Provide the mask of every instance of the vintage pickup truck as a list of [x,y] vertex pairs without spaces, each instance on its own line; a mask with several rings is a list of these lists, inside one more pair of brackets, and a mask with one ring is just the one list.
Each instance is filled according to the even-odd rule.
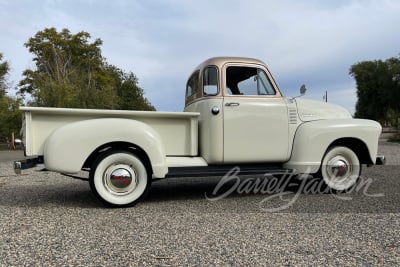
[[23,129],[23,140],[26,156],[31,156],[29,160],[16,161],[13,168],[18,172],[38,162],[42,162],[47,170],[68,174],[72,174],[85,170],[89,171],[90,188],[101,201],[112,206],[122,206],[133,205],[144,197],[149,190],[152,180],[170,177],[184,177],[224,175],[235,166],[239,166],[242,174],[261,174],[289,170],[295,174],[312,174],[319,177],[332,190],[347,190],[355,184],[361,172],[361,165],[384,164],[384,156],[377,155],[379,137],[381,133],[381,124],[371,120],[353,119],[350,113],[343,108],[331,104],[297,98],[283,97],[269,70],[263,62],[255,59],[234,57],[218,57],[206,60],[195,69],[187,81],[184,112],[154,112],[22,107],[24,112]]

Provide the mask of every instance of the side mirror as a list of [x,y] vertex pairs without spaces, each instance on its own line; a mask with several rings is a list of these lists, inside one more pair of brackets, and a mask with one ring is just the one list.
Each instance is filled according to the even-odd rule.
[[292,100],[293,100],[300,97],[304,96],[307,90],[305,85],[303,84],[300,88],[300,95],[292,98]]
[[301,96],[305,95],[305,94],[307,90],[305,85],[303,84],[300,88],[300,94]]

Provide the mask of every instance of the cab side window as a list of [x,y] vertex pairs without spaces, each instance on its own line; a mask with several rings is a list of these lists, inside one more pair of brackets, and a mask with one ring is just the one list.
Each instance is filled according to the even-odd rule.
[[271,83],[266,73],[262,69],[251,67],[242,67],[232,66],[227,68],[226,73],[226,79],[227,93],[231,95],[275,95],[276,92]]
[[206,96],[217,95],[218,93],[218,71],[217,67],[213,66],[208,66],[210,67],[205,68],[203,74],[203,95]]

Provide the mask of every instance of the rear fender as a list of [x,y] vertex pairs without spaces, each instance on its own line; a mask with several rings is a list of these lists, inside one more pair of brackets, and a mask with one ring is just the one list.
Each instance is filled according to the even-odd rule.
[[139,121],[129,119],[107,118],[101,119],[86,120],[68,124],[57,129],[50,135],[46,141],[44,149],[44,157],[45,165],[48,170],[65,173],[75,173],[81,170],[85,161],[91,154],[95,150],[105,144],[116,142],[122,142],[131,144],[140,148],[146,153],[150,161],[154,178],[164,178],[168,170],[164,146],[158,133],[148,125]]

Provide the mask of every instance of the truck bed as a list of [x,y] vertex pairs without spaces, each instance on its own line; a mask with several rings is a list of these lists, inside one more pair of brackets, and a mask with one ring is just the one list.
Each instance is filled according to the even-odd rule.
[[[196,156],[198,153],[198,119],[199,113],[191,112],[165,112],[143,111],[107,110],[84,109],[51,108],[31,107],[23,107],[19,108],[24,112],[24,121],[22,131],[27,156],[43,155],[44,144],[48,136],[56,129],[70,123],[86,120],[104,118],[119,118],[137,120],[147,124],[155,130],[160,135],[165,147],[167,156]],[[114,127],[111,125],[106,125],[103,127]]]

